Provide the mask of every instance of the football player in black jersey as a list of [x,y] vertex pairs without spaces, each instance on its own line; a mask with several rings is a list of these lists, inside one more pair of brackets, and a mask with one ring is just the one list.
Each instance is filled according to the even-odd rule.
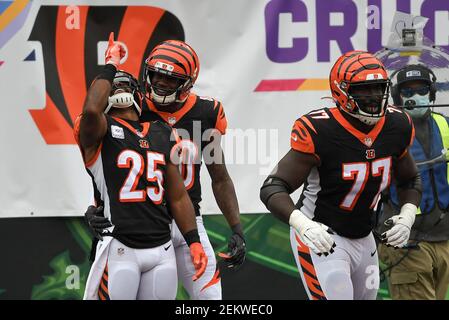
[[[180,167],[185,186],[194,205],[201,242],[208,257],[208,267],[201,279],[194,282],[192,278],[195,271],[188,262],[189,249],[181,234],[177,225],[173,223],[172,236],[177,259],[178,276],[191,299],[217,300],[222,298],[221,282],[214,252],[207,235],[200,212],[201,193],[200,174],[201,165],[204,160],[212,181],[212,188],[218,205],[232,230],[232,234],[229,240],[227,253],[219,253],[229,268],[238,268],[243,264],[246,254],[246,245],[240,220],[238,204],[233,183],[227,171],[222,150],[220,146],[220,137],[226,132],[227,122],[221,102],[211,98],[198,96],[190,91],[197,78],[200,67],[198,57],[194,50],[185,42],[176,40],[167,40],[156,46],[145,61],[142,83],[147,105],[142,109],[141,121],[162,121],[175,129],[181,139],[182,150],[180,156],[183,162]],[[86,213],[86,217],[92,229],[99,234],[105,226],[101,211],[91,206]]]
[[207,257],[201,244],[192,203],[187,193],[177,166],[172,161],[171,154],[176,150],[178,141],[169,126],[158,121],[141,123],[139,117],[141,110],[141,97],[136,79],[128,73],[117,70],[125,53],[125,48],[114,40],[111,32],[104,71],[93,81],[86,97],[82,112],[75,125],[75,136],[80,147],[87,170],[101,196],[105,217],[112,222],[108,232],[98,244],[96,257],[91,269],[86,287],[85,299],[175,299],[177,290],[177,281],[176,258],[171,238],[170,226],[173,216],[189,248],[189,262],[195,271],[193,280],[199,279],[207,267]]
[[[421,197],[421,180],[414,161],[407,150],[414,138],[414,128],[411,120],[407,114],[396,108],[388,107],[389,79],[382,63],[370,53],[359,51],[345,53],[336,62],[330,72],[330,86],[336,107],[315,110],[296,120],[291,135],[291,148],[264,182],[260,195],[268,210],[282,221],[290,225],[291,244],[302,280],[310,299],[375,299],[379,285],[378,262],[375,241],[372,232],[375,220],[373,216],[381,192],[388,186],[393,178],[399,187],[401,212],[390,220],[391,228],[382,235],[386,244],[398,248],[406,246]],[[295,206],[290,194],[303,185],[301,197]]]
[[244,262],[246,253],[244,236],[240,221],[238,203],[233,183],[227,171],[222,150],[219,143],[221,136],[225,134],[227,126],[227,122],[221,102],[214,99],[196,95],[191,90],[199,74],[200,66],[198,56],[191,46],[182,41],[174,40],[169,40],[161,43],[155,47],[145,61],[144,72],[142,81],[147,107],[143,110],[141,118],[145,121],[154,120],[163,121],[175,129],[182,141],[183,162],[180,168],[186,187],[195,209],[200,237],[208,258],[208,267],[203,277],[194,283],[191,279],[195,269],[185,263],[188,253],[188,248],[175,223],[171,237],[175,247],[178,266],[178,275],[181,280],[191,299],[222,299],[221,283],[214,252],[204,227],[200,211],[201,194],[200,173],[202,161],[204,161],[211,177],[213,192],[218,205],[232,230],[232,234],[228,244],[228,254],[219,254],[230,268],[237,268]]

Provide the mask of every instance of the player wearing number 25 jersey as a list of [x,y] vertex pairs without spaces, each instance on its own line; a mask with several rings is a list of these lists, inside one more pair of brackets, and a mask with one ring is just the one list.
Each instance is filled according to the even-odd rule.
[[[391,246],[402,247],[406,245],[421,196],[420,179],[416,166],[408,151],[414,137],[414,129],[410,118],[400,110],[388,106],[389,79],[382,63],[370,53],[359,51],[354,51],[345,54],[338,59],[330,72],[330,85],[336,106],[313,111],[295,120],[291,134],[291,148],[261,187],[261,199],[272,213],[281,220],[290,224],[291,245],[304,286],[310,299],[375,299],[379,283],[376,244],[372,233],[375,209],[381,193],[394,178],[401,187],[401,213],[392,219],[393,227],[383,235],[385,242]],[[295,206],[289,194],[303,185],[299,201]]]
[[104,214],[112,225],[109,231],[98,244],[95,260],[90,271],[85,294],[85,299],[174,299],[177,291],[177,279],[175,255],[170,234],[171,214],[178,224],[182,234],[190,248],[192,267],[197,270],[193,280],[201,276],[207,265],[207,258],[201,245],[192,204],[184,186],[177,167],[172,160],[172,152],[176,153],[177,140],[168,126],[159,122],[140,123],[141,99],[137,81],[131,74],[117,70],[121,59],[125,54],[123,45],[113,41],[111,33],[104,71],[94,80],[88,92],[83,108],[83,112],[77,120],[75,127],[75,136],[80,147],[85,165],[104,204]]

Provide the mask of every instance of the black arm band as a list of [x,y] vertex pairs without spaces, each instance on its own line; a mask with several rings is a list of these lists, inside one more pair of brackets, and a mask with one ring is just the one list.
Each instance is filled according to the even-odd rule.
[[421,195],[422,193],[422,185],[421,176],[419,172],[412,178],[404,183],[398,184],[398,189],[403,190],[413,189],[417,190]]
[[270,198],[275,194],[280,193],[285,193],[289,194],[293,192],[292,188],[291,188],[287,182],[282,179],[273,176],[269,176],[264,182],[263,186],[261,187],[260,194],[260,198],[263,203],[267,206]]
[[108,80],[111,84],[112,85],[113,80],[117,71],[116,67],[114,65],[110,64],[106,64],[103,69],[101,73],[95,78],[98,79],[103,79]]
[[233,232],[233,233],[238,234],[243,240],[244,238],[244,236],[242,227],[240,223],[239,223],[235,225],[231,227],[231,228]]
[[200,238],[197,229],[193,229],[185,234],[183,236],[188,246],[190,247],[191,244],[196,242],[200,243]]

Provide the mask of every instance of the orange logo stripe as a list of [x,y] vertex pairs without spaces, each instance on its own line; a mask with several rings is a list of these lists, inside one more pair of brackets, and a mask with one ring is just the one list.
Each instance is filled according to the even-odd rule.
[[208,282],[201,290],[201,292],[215,284],[219,282],[220,280],[219,271],[217,266],[217,269],[214,275],[211,280],[211,281]]

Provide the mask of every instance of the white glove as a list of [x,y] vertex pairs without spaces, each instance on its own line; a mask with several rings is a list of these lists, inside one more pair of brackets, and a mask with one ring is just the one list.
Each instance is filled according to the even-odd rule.
[[299,234],[300,240],[319,256],[323,254],[326,256],[331,253],[333,253],[336,245],[331,235],[327,231],[329,228],[325,225],[314,221],[306,217],[302,212],[298,210],[294,210],[291,214],[289,219],[289,223],[292,227],[296,229]]
[[399,215],[392,216],[392,217],[385,221],[385,225],[389,226],[392,225],[391,229],[382,234],[382,237],[386,244],[397,248],[401,248],[405,246],[409,239],[412,225],[413,225],[417,211],[417,207],[410,203],[406,203],[401,207],[401,211]]

